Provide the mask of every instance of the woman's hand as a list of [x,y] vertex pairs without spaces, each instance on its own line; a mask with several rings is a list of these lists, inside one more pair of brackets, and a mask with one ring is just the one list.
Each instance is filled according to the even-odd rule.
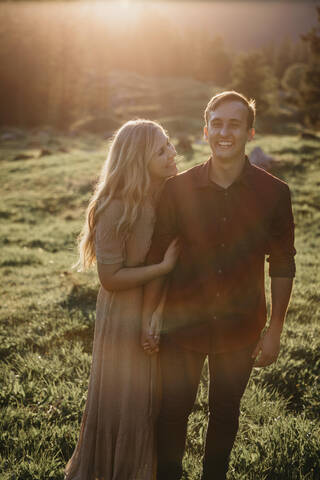
[[175,238],[170,244],[167,249],[164,255],[163,261],[161,263],[162,268],[163,266],[164,274],[171,272],[175,265],[177,261],[180,251],[178,238]]
[[158,353],[159,349],[158,345],[159,339],[157,341],[155,338],[150,327],[146,329],[142,329],[141,334],[141,344],[143,349],[146,354],[151,355],[155,353]]
[[153,313],[150,324],[148,328],[142,329],[141,338],[141,344],[145,353],[151,355],[159,352],[159,347],[160,335],[162,320],[163,306],[161,302],[155,312]]

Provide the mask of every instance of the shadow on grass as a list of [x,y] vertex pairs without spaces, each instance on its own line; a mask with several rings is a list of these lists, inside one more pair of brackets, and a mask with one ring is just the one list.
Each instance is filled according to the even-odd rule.
[[86,285],[74,284],[71,289],[66,298],[66,299],[61,302],[61,306],[70,310],[79,309],[85,314],[90,313],[95,309],[97,296],[97,287],[94,288]]
[[71,289],[65,300],[60,303],[60,306],[68,310],[70,314],[77,312],[83,319],[85,324],[79,328],[71,329],[63,334],[62,338],[68,341],[81,341],[85,352],[87,353],[91,353],[94,333],[94,324],[93,320],[95,311],[97,295],[97,289],[89,286],[74,284]]
[[311,418],[318,418],[319,414],[319,408],[315,400],[310,393],[310,384],[316,391],[319,387],[319,379],[318,374],[320,367],[320,351],[315,349],[302,347],[297,347],[291,350],[289,361],[268,371],[265,371],[258,381],[272,391],[276,390],[280,395],[288,401],[287,406],[288,410],[296,414],[306,410]]
[[5,260],[1,262],[0,267],[21,267],[26,266],[41,265],[43,262],[38,258],[34,256],[29,255],[29,256],[13,258]]
[[[0,360],[8,359],[14,357],[17,351],[22,352],[32,351],[43,355],[57,347],[67,342],[81,342],[86,353],[91,353],[94,331],[95,305],[96,305],[97,289],[95,288],[82,285],[73,285],[70,291],[64,300],[60,302],[47,307],[45,311],[37,306],[33,306],[9,317],[3,321],[8,331],[16,330],[16,335],[10,335],[4,336],[0,346]],[[45,318],[45,326],[40,325],[44,322]]]
[[84,352],[87,353],[91,353],[92,351],[93,340],[94,334],[94,327],[93,325],[83,328],[75,329],[65,332],[61,338],[62,339],[68,341],[80,341],[83,347]]
[[297,154],[299,152],[299,148],[286,147],[278,150],[272,150],[272,154]]
[[271,174],[285,181],[289,181],[287,179],[288,173],[290,173],[290,175],[294,177],[306,171],[306,165],[302,161],[298,162],[296,160],[292,160],[292,162],[286,161],[284,162],[280,161],[275,163],[272,167],[270,171]]

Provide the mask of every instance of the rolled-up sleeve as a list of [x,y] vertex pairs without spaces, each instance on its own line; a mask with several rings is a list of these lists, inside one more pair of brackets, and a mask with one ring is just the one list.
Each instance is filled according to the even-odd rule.
[[151,246],[147,258],[147,264],[159,263],[163,258],[165,252],[170,243],[177,235],[176,215],[175,210],[174,203],[171,191],[171,182],[169,179],[164,187],[159,200],[156,215],[156,221]]
[[279,194],[279,198],[273,212],[273,217],[270,225],[269,240],[269,257],[267,261],[269,262],[269,275],[272,277],[294,277],[296,269],[294,257],[296,253],[294,245],[294,222],[292,210],[290,191],[287,185],[283,184]]

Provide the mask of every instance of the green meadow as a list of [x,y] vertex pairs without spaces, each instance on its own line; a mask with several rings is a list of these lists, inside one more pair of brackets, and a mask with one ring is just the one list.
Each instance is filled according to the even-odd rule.
[[[63,480],[63,467],[71,455],[76,442],[88,384],[95,317],[95,304],[98,285],[96,272],[79,273],[71,267],[77,259],[76,239],[84,219],[85,210],[107,150],[107,141],[93,135],[75,136],[56,135],[52,130],[24,131],[19,140],[7,138],[0,147],[1,185],[0,215],[1,229],[0,279],[2,292],[0,306],[1,326],[0,353],[1,357],[0,390],[0,480]],[[320,189],[320,139],[304,139],[298,135],[270,135],[258,136],[249,146],[248,151],[257,145],[276,159],[273,172],[288,182],[291,188],[296,227],[297,271],[293,294],[282,339],[282,351],[276,364],[254,371],[242,403],[240,429],[232,455],[229,480],[320,480],[320,334],[318,305],[320,300],[319,283]],[[198,480],[206,430],[207,396],[207,372],[205,367],[194,411],[190,419],[186,453],[184,461],[185,479]],[[179,168],[184,169],[208,158],[209,148],[201,142],[194,142],[191,150],[181,157]]]

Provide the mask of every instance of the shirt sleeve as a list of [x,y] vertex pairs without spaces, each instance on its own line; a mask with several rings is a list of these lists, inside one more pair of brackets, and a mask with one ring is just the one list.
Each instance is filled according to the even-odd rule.
[[269,275],[272,277],[295,277],[295,262],[294,257],[296,253],[294,246],[294,223],[292,211],[290,192],[288,186],[284,185],[277,204],[274,211],[269,234],[269,257],[267,261],[269,262]]
[[114,264],[123,262],[125,258],[125,244],[124,235],[117,233],[117,227],[123,211],[122,204],[119,200],[112,200],[108,206],[102,211],[98,218],[96,227],[95,244],[96,258],[97,262],[104,264]]
[[159,199],[156,215],[156,221],[150,249],[147,258],[147,264],[152,264],[161,262],[164,254],[171,241],[177,236],[177,229],[175,208],[171,190],[171,183],[169,179],[165,185]]

